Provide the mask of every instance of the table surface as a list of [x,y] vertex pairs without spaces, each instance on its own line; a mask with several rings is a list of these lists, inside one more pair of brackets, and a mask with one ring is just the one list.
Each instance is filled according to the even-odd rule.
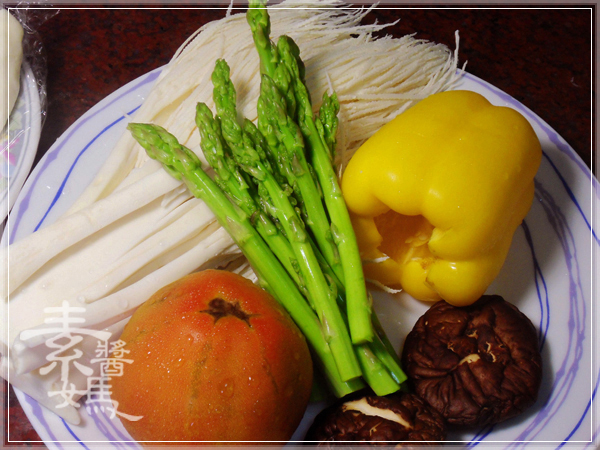
[[[443,43],[454,49],[456,29],[460,32],[460,63],[467,61],[467,70],[509,94],[535,112],[566,140],[589,167],[594,164],[595,146],[592,129],[592,27],[593,13],[590,8],[476,8],[404,8],[386,3],[373,11],[367,19],[388,22],[401,19],[396,25],[387,29],[387,33],[396,36],[415,33],[417,38]],[[56,12],[30,10],[29,17],[34,21],[47,65],[47,112],[36,159],[36,163],[70,125],[95,104],[124,84],[166,63],[185,39],[204,23],[225,16],[224,8],[202,9],[147,8],[127,9],[114,9],[107,7],[96,9],[74,9],[65,6]],[[32,446],[43,445],[18,403],[12,389],[4,381],[5,415],[5,446]]]

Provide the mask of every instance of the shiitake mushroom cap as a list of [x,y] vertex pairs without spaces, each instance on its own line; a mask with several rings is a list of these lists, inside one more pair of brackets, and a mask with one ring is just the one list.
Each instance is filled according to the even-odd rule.
[[441,414],[449,425],[461,427],[479,427],[504,421],[521,413],[535,403],[542,380],[542,362],[536,329],[528,318],[513,305],[497,295],[485,295],[471,306],[457,307],[441,301],[433,305],[417,322],[405,341],[402,354],[402,363],[413,391]]
[[320,412],[316,417],[305,438],[306,443],[327,447],[337,446],[345,442],[354,445],[361,443],[372,445],[393,445],[397,447],[412,446],[416,444],[435,444],[446,439],[446,429],[442,416],[414,394],[400,391],[383,397],[377,396],[368,389],[345,397],[333,405]]

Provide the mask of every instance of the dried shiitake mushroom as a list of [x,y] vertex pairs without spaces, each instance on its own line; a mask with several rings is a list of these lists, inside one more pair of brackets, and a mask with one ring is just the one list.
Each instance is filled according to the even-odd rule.
[[414,392],[442,414],[449,425],[460,426],[481,426],[497,423],[516,416],[535,403],[542,379],[542,363],[536,330],[530,320],[513,305],[499,296],[491,295],[483,297],[470,306],[456,307],[442,301],[435,304],[419,319],[407,337],[403,348],[402,363]]
[[368,390],[363,392],[346,397],[337,403],[322,411],[315,419],[305,438],[306,442],[317,442],[319,446],[331,446],[343,442],[363,442],[372,445],[385,445],[414,442],[424,442],[433,443],[445,440],[445,425],[442,416],[431,408],[413,393],[399,392],[380,398]]

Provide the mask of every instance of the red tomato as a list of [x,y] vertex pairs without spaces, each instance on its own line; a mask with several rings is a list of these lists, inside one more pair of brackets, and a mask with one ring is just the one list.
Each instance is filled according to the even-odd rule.
[[121,337],[126,342],[127,358],[134,361],[124,367],[122,376],[111,378],[112,398],[118,402],[118,412],[144,417],[137,421],[121,420],[134,439],[141,441],[288,441],[303,417],[309,399],[312,382],[312,362],[305,339],[287,313],[272,296],[243,277],[226,271],[206,270],[183,278],[157,292],[137,310],[128,323]]

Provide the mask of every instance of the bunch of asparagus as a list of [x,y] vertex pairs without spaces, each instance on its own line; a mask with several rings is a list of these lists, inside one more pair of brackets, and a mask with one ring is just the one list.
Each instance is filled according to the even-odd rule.
[[231,80],[229,65],[223,60],[217,60],[212,76],[215,116],[204,102],[197,105],[196,124],[200,133],[202,150],[214,173],[212,179],[203,169],[197,156],[177,141],[175,137],[159,126],[130,123],[129,129],[151,158],[158,160],[171,175],[183,181],[193,194],[206,203],[246,256],[261,283],[287,310],[307,339],[316,361],[334,394],[340,397],[369,385],[379,396],[397,391],[405,378],[397,357],[371,307],[371,300],[366,287],[356,240],[333,166],[339,106],[336,96],[325,93],[318,115],[313,114],[311,99],[305,84],[303,64],[298,47],[291,38],[282,35],[275,44],[270,39],[270,23],[265,0],[251,0],[247,15],[261,63],[261,88],[257,106],[258,118],[256,125],[248,119],[239,122],[236,107],[236,90]]

